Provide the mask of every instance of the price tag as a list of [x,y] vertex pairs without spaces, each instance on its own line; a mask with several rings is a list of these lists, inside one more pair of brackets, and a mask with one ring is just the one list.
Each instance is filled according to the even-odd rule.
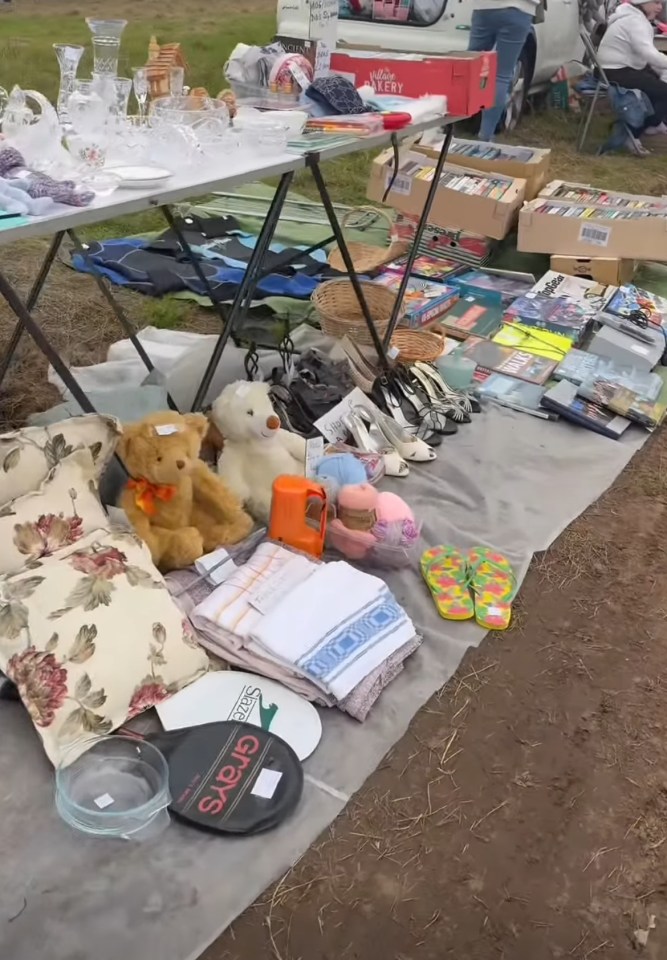
[[180,432],[179,426],[174,424],[165,424],[163,425],[156,425],[154,429],[156,434],[160,436],[168,436]]
[[282,772],[266,768],[262,768],[251,791],[252,795],[260,797],[264,799],[271,799],[282,777]]

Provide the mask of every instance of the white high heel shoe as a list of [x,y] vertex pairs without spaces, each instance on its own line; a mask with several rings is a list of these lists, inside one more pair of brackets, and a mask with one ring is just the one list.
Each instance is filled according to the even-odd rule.
[[401,478],[409,475],[409,467],[398,451],[386,440],[385,436],[373,419],[369,409],[360,406],[353,408],[343,420],[345,426],[351,433],[358,448],[366,452],[374,453],[382,455],[386,475]]
[[392,418],[380,411],[369,411],[370,415],[377,423],[379,429],[386,439],[398,452],[403,459],[410,462],[429,462],[435,460],[437,456],[436,451],[423,440],[410,434],[404,429]]

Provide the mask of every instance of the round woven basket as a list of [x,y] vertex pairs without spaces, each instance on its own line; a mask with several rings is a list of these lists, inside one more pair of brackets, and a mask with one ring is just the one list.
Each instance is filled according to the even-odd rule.
[[[341,339],[345,336],[360,344],[373,345],[373,341],[352,284],[348,279],[338,279],[323,283],[315,289],[311,297],[319,317],[321,328],[325,334],[336,339]],[[382,338],[386,332],[396,299],[396,294],[382,285],[368,281],[359,282],[378,336]]]
[[402,329],[394,331],[391,341],[391,346],[399,351],[396,359],[397,363],[408,364],[419,362],[432,362],[442,354],[445,337],[441,332],[425,330],[413,330]]
[[[346,244],[357,273],[369,273],[381,267],[406,253],[408,248],[408,243],[404,241],[393,241],[389,247],[379,247],[357,241],[352,241]],[[353,227],[353,221],[370,213],[388,222],[390,229],[393,225],[393,220],[387,211],[370,206],[364,206],[347,212],[341,222],[342,229]],[[342,272],[348,272],[340,250],[337,246],[331,250],[327,261],[331,267]]]

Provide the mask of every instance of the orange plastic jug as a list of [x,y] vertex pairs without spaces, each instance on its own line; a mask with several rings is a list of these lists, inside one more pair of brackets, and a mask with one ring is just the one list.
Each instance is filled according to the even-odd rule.
[[[327,510],[327,498],[325,489],[319,484],[305,477],[286,475],[281,475],[274,480],[272,491],[272,501],[269,528],[269,538],[278,541],[319,558],[323,553],[326,528]],[[307,518],[308,504],[311,499],[318,499],[322,501],[318,529],[310,525]]]

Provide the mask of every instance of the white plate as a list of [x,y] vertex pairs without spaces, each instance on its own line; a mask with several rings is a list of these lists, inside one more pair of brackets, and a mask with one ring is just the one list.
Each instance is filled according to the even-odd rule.
[[120,188],[132,188],[145,189],[162,184],[173,175],[171,171],[157,166],[116,166],[105,169],[110,172],[121,178]]

